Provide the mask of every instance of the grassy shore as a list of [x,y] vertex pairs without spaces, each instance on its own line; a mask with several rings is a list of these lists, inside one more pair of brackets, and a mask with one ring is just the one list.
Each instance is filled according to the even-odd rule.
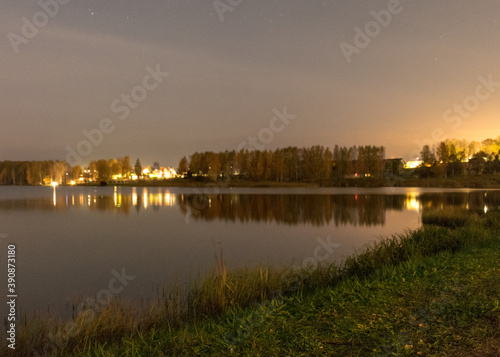
[[[424,228],[386,238],[368,247],[360,254],[346,258],[340,266],[319,266],[315,269],[289,270],[263,268],[228,271],[224,265],[222,257],[218,257],[214,271],[190,289],[172,288],[160,304],[141,312],[118,300],[99,310],[79,314],[74,321],[63,322],[42,317],[32,321],[19,331],[15,356],[49,355],[72,356],[136,356],[257,355],[407,356],[500,356],[500,215],[494,212],[483,215],[445,211],[424,215]],[[8,349],[3,349],[1,355],[9,355]]]
[[396,181],[394,186],[409,187],[428,187],[451,188],[500,188],[500,175],[498,174],[486,174],[478,176],[463,175],[450,178],[424,178],[420,179],[414,178],[410,178]]

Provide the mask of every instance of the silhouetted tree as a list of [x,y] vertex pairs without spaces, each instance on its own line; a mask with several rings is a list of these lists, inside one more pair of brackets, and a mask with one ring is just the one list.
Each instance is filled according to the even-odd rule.
[[184,156],[180,161],[177,169],[177,173],[181,175],[188,172],[188,165],[187,158]]
[[119,164],[118,160],[114,159],[110,159],[109,161],[108,159],[108,165],[110,169],[110,176],[122,174],[121,173],[122,170]]
[[433,152],[430,148],[429,145],[425,145],[422,150],[420,154],[421,155],[421,159],[422,161],[425,166],[430,166],[435,164],[436,160],[435,156]]
[[137,159],[134,167],[134,171],[135,173],[138,177],[142,176],[142,166],[140,161],[138,157],[138,159]]
[[129,156],[126,156],[122,158],[118,158],[118,162],[121,168],[121,173],[123,177],[127,177],[130,173],[131,171],[131,167],[130,160]]
[[110,178],[111,174],[111,169],[107,161],[103,159],[102,159],[98,161],[97,161],[96,165],[98,174],[98,180],[107,182]]
[[82,169],[80,165],[77,165],[71,169],[71,171],[70,175],[72,180],[77,181],[79,178],[82,172]]

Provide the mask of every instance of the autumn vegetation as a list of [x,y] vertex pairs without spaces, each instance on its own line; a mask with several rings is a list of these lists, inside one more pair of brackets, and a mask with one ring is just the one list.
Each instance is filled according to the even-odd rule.
[[179,166],[179,172],[185,172],[189,175],[205,175],[215,178],[221,174],[240,175],[252,181],[268,181],[285,182],[316,181],[328,180],[334,177],[342,177],[356,173],[360,176],[370,175],[376,177],[381,177],[384,171],[385,148],[376,146],[342,147],[337,146],[332,150],[319,145],[308,148],[288,147],[272,151],[248,150],[235,151],[194,153],[190,158],[189,163],[186,158],[181,159]]
[[[394,179],[402,178],[409,179],[448,178],[464,176],[475,176],[500,172],[500,136],[495,139],[486,139],[481,142],[453,139],[449,139],[433,146],[425,145],[420,152],[420,166],[412,169],[404,168],[404,159],[387,159],[385,146],[341,146],[335,145],[333,149],[319,145],[301,148],[293,146],[271,150],[210,151],[196,152],[187,157],[183,157],[178,163],[177,174],[188,181],[202,178],[213,181],[223,181],[231,178],[250,183],[254,182],[295,183],[315,183],[331,185],[342,185],[344,179],[355,179],[364,184],[366,179],[372,183],[377,180],[379,185],[384,185],[384,181],[391,179],[390,185],[398,184]],[[84,177],[84,182],[105,183],[117,183],[112,178],[120,175],[120,180],[131,180],[135,174],[139,180],[148,178],[142,175],[142,168],[148,168],[152,171],[161,167],[156,160],[152,165],[143,167],[138,158],[132,167],[129,156],[114,159],[90,161],[87,167],[76,166],[72,167],[64,161],[0,161],[0,185],[32,185],[49,184],[54,181],[64,185]]]

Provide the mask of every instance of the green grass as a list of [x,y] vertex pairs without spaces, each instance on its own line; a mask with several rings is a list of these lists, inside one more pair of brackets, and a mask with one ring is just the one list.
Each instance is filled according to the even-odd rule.
[[406,178],[395,182],[393,185],[403,187],[430,187],[453,188],[496,188],[500,187],[500,175],[496,174],[485,174],[477,176],[465,175],[460,175],[448,178]]
[[471,212],[464,210],[459,209],[452,207],[448,207],[441,209],[424,209],[422,216],[422,223],[435,225],[447,227],[452,228],[456,228],[461,227],[473,221],[479,222],[478,219],[479,219],[477,215],[471,215]]
[[120,303],[112,304],[90,321],[80,315],[70,334],[58,323],[41,320],[38,324],[29,324],[17,341],[21,348],[16,355],[31,355],[34,348],[41,356],[44,348],[62,356],[135,356],[258,355],[411,356],[494,356],[500,354],[500,238],[500,216],[494,213],[478,216],[469,215],[463,224],[448,223],[449,212],[441,212],[442,218],[433,217],[435,224],[384,239],[366,248],[363,253],[347,258],[341,266],[321,266],[314,270],[275,270],[265,268],[228,271],[219,256],[215,270],[199,284],[185,292],[174,288],[162,305],[140,313]]

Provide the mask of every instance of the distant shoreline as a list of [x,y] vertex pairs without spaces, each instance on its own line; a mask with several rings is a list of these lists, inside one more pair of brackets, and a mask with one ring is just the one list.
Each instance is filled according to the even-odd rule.
[[[141,180],[126,182],[110,182],[102,183],[98,182],[77,184],[74,186],[83,187],[88,186],[92,187],[99,186],[142,187],[188,187],[192,188],[201,187],[211,187],[228,188],[232,187],[243,188],[300,188],[349,187],[353,188],[402,187],[445,188],[477,188],[500,189],[500,174],[490,174],[478,176],[462,176],[450,178],[404,178],[396,176],[389,179],[377,178],[350,178],[331,180],[316,182],[286,182],[264,181],[254,181],[242,179],[212,180],[207,177],[185,178],[180,178],[160,180]],[[72,186],[67,184],[63,184],[60,186]]]
[[[229,187],[258,188],[286,188],[345,187],[407,187],[462,188],[500,188],[500,174],[488,174],[490,175],[472,176],[463,176],[451,178],[408,178],[397,177],[390,179],[368,178],[349,178],[316,182],[286,182],[264,181],[254,181],[238,179],[232,179],[224,181],[217,181],[211,180],[207,177],[184,179],[152,180],[142,180],[131,182],[118,183],[114,182],[108,183],[105,185],[132,187],[205,187],[207,186],[224,188]],[[77,186],[103,186],[99,183],[85,183]]]

